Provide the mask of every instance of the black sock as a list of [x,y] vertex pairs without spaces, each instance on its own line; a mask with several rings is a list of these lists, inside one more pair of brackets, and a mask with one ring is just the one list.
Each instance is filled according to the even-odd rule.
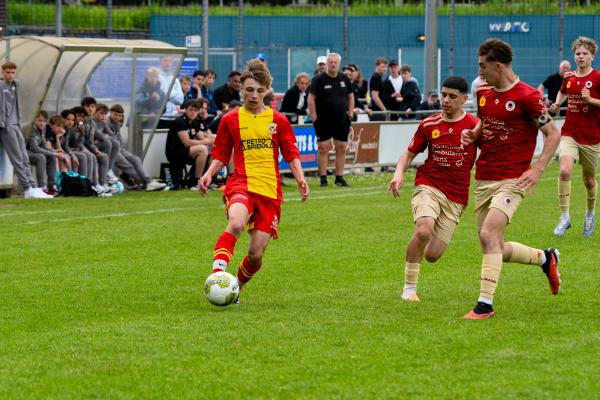
[[474,312],[477,314],[484,314],[493,311],[492,305],[482,302],[478,302],[474,309]]
[[321,183],[322,182],[327,182],[327,175],[322,175],[324,176],[320,176]]
[[337,174],[335,180],[339,182],[339,181],[343,181],[343,179],[344,181],[343,176],[337,176]]
[[541,266],[542,269],[545,274],[548,275],[549,273],[549,267],[551,259],[551,254],[546,250],[544,250],[544,254],[546,258],[546,260]]

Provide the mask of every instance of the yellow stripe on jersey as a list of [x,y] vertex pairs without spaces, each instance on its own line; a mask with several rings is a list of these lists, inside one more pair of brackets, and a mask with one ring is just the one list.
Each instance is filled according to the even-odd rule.
[[241,106],[238,113],[239,117],[240,139],[243,153],[245,170],[247,178],[247,183],[248,191],[260,194],[270,198],[277,199],[277,193],[278,183],[274,158],[274,143],[272,138],[276,131],[273,121],[273,110],[267,107],[263,113],[255,115],[247,111]]

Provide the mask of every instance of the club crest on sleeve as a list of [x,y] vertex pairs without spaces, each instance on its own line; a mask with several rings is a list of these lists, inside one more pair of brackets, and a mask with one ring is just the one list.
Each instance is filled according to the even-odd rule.
[[508,196],[504,198],[503,201],[506,206],[510,205],[512,202],[512,198],[509,196]]
[[486,99],[485,96],[481,96],[483,97],[480,97],[479,102],[479,107],[484,107],[486,103]]
[[565,87],[570,88],[571,84],[571,81],[568,81],[567,84],[567,86]]
[[268,132],[272,135],[277,134],[277,125],[276,123],[272,123],[268,125]]
[[514,111],[514,110],[516,106],[514,102],[515,101],[507,101],[505,105],[506,110],[510,112]]

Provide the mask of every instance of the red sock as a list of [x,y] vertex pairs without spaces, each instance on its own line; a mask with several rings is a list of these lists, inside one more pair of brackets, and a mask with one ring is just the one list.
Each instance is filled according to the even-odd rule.
[[225,231],[219,237],[214,248],[213,259],[213,272],[224,271],[229,263],[232,257],[233,257],[234,249],[237,239],[231,234]]
[[262,265],[262,262],[255,266],[250,265],[246,255],[238,267],[237,278],[241,288],[243,286],[253,277],[253,275],[259,271]]

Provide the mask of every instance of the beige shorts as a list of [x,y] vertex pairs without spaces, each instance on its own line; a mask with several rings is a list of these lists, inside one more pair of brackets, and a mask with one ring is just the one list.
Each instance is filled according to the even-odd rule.
[[496,208],[503,212],[508,218],[509,224],[519,205],[523,199],[525,192],[517,187],[517,179],[507,179],[499,181],[476,181],[474,186],[475,192],[475,213],[478,229],[480,230],[487,215],[490,208]]
[[579,162],[582,166],[583,170],[594,173],[597,168],[598,160],[600,156],[600,144],[590,145],[586,145],[580,144],[571,137],[569,136],[562,136],[560,141],[559,150],[560,157],[564,156],[568,156]]
[[444,243],[449,244],[454,231],[464,210],[464,205],[450,200],[438,189],[425,185],[418,185],[415,189],[412,199],[412,203],[413,221],[415,222],[422,217],[432,217],[435,221],[434,230],[433,235]]

